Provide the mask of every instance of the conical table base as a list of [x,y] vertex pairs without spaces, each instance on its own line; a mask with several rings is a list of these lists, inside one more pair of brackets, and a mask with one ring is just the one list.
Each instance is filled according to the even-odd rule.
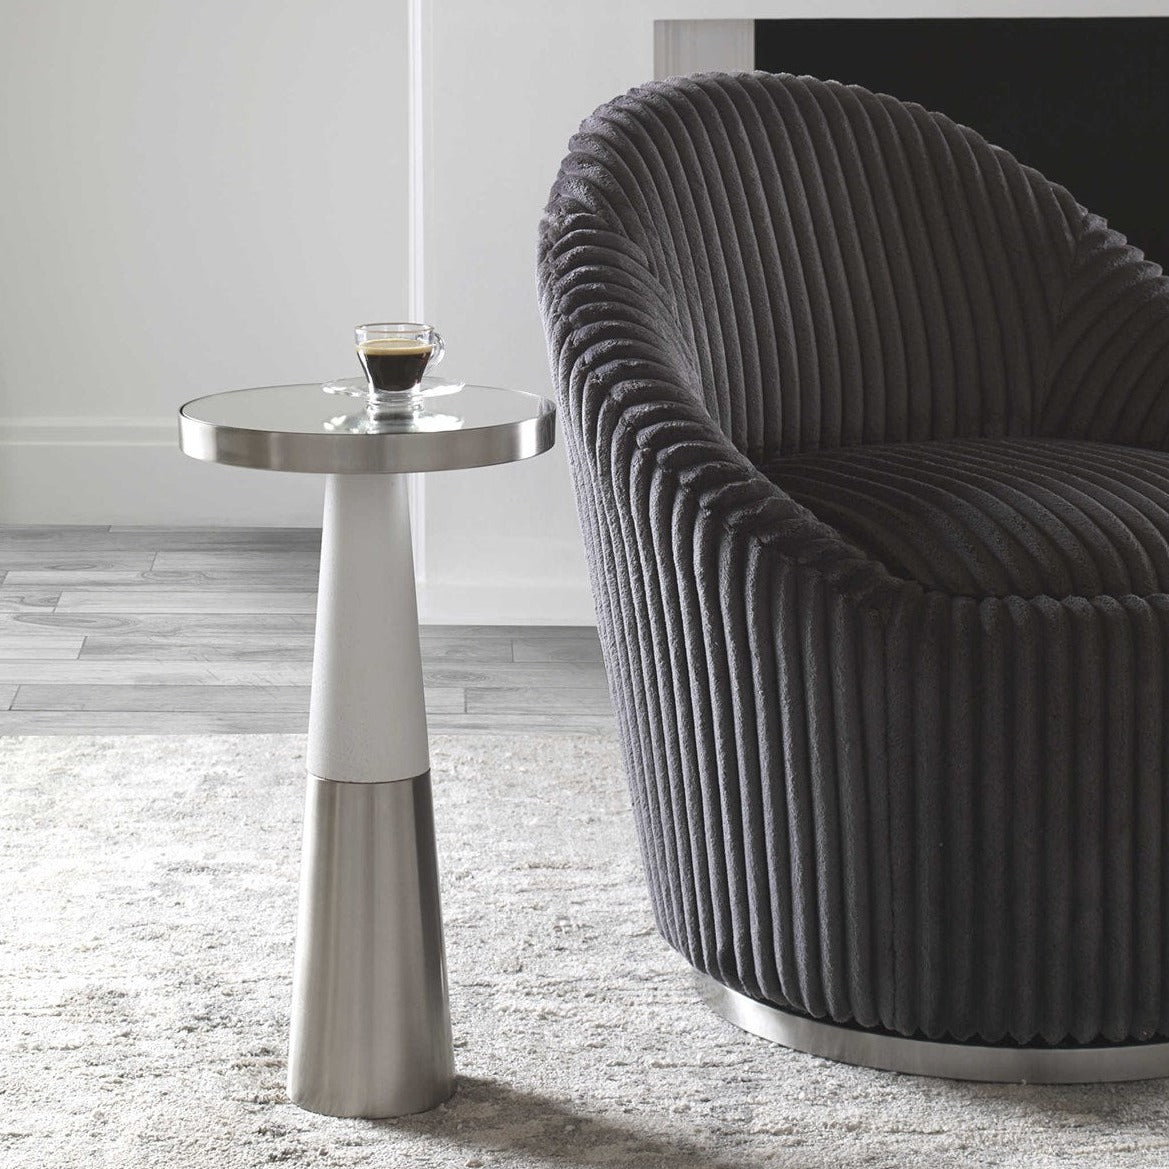
[[303,869],[289,1064],[289,1095],[296,1105],[328,1115],[376,1117],[402,1115],[432,1108],[452,1095],[454,1077],[429,773],[411,780],[372,784],[338,783],[309,776],[306,802]]
[[449,1098],[455,1087],[406,482],[397,475],[333,475],[327,480],[309,734],[308,771],[300,904],[293,986],[288,1085],[291,1100],[305,1109],[336,1116],[390,1117],[429,1109]]

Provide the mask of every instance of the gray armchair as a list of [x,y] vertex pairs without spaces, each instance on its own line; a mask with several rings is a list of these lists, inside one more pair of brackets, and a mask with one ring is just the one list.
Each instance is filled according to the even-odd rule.
[[1068,193],[944,116],[854,87],[779,74],[706,75],[644,86],[598,109],[572,141],[541,223],[538,284],[652,905],[663,937],[712,981],[719,1009],[786,1042],[860,1062],[984,1078],[1093,1079],[1169,1072],[1169,627],[1169,280]]

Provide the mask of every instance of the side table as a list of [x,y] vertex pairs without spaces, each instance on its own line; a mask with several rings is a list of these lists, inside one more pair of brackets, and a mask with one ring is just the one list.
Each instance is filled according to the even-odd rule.
[[328,396],[318,384],[236,390],[195,399],[180,408],[180,448],[194,458],[242,467],[321,474],[326,480],[307,754],[308,777],[289,1051],[288,1090],[294,1104],[333,1116],[388,1117],[423,1111],[445,1101],[454,1091],[454,1070],[438,880],[406,474],[498,464],[536,456],[554,445],[555,405],[537,395],[480,385],[437,389],[438,427],[377,423],[356,412],[354,401]]

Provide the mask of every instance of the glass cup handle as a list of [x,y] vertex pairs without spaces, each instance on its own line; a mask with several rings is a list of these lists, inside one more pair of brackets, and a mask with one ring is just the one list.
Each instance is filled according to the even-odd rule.
[[433,351],[426,367],[428,371],[441,362],[445,354],[445,342],[439,333],[432,329],[430,338],[433,347]]

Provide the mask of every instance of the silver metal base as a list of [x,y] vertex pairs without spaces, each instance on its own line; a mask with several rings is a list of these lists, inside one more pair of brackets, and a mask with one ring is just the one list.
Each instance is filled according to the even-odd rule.
[[454,1090],[454,1070],[434,835],[430,777],[428,772],[414,778],[382,783],[346,783],[308,777],[300,906],[293,985],[288,1084],[290,1099],[304,1109],[333,1116],[390,1117],[425,1111],[450,1097]]
[[975,1081],[1030,1083],[1088,1083],[1140,1080],[1169,1076],[1169,1042],[1075,1048],[1016,1048],[910,1039],[812,1020],[747,997],[696,971],[695,980],[700,997],[719,1015],[744,1030],[795,1050],[849,1064],[903,1073]]

